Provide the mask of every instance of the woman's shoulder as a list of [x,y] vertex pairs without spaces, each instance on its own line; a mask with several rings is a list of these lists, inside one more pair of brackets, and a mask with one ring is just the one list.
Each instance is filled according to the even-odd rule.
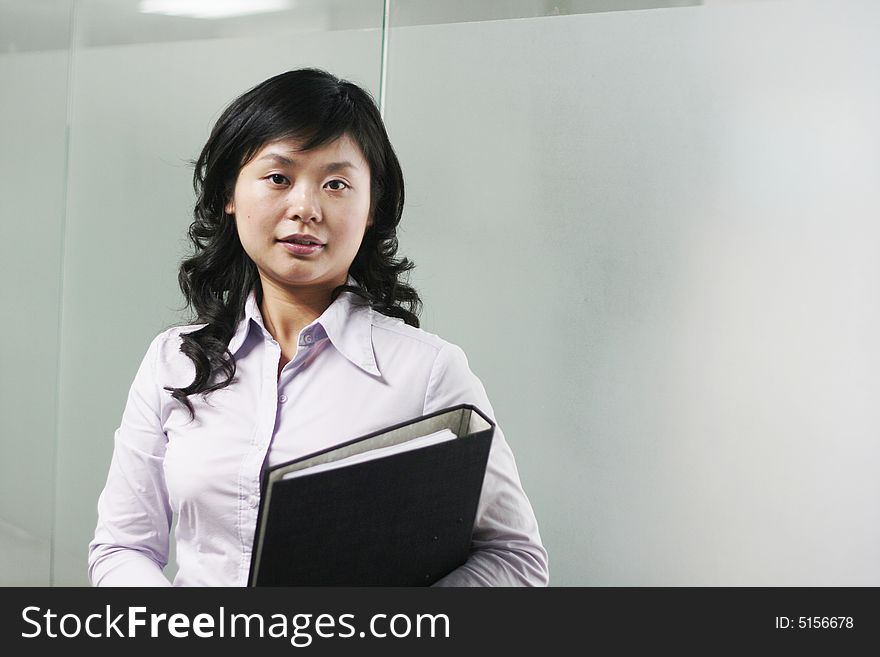
[[409,343],[415,346],[419,346],[430,351],[436,352],[456,346],[436,334],[420,328],[407,324],[401,319],[384,315],[378,312],[374,312],[372,322],[374,339],[384,339],[399,343]]
[[159,333],[153,340],[158,343],[175,342],[179,342],[185,334],[191,333],[206,326],[207,325],[203,323],[201,324],[177,325],[167,328]]
[[459,345],[427,330],[409,325],[400,319],[381,315],[376,311],[373,318],[373,346],[379,352],[387,350],[409,357],[414,362],[421,361],[434,370],[454,370],[466,375],[470,373],[467,356]]
[[396,318],[386,317],[373,317],[373,344],[379,358],[386,349],[398,357],[396,361],[406,363],[405,368],[409,371],[414,367],[423,367],[427,377],[427,389],[425,395],[425,412],[431,411],[461,403],[473,404],[492,417],[494,413],[482,383],[472,370],[465,352],[459,345],[425,329],[413,327]]
[[165,329],[155,336],[150,344],[149,351],[153,352],[158,363],[173,363],[180,362],[181,358],[185,361],[191,360],[183,354],[180,349],[183,342],[183,336],[194,331],[204,327],[206,324],[191,324],[185,325],[173,326]]

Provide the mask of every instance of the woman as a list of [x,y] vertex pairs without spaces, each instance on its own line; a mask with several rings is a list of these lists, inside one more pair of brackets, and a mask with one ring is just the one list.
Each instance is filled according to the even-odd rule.
[[[486,393],[458,347],[418,328],[419,295],[401,279],[413,264],[395,257],[404,196],[402,172],[372,98],[360,87],[313,68],[274,76],[238,98],[223,112],[196,162],[194,178],[197,201],[189,233],[195,253],[180,266],[179,283],[198,324],[168,329],[153,340],[134,380],[119,429],[106,486],[99,499],[97,529],[89,550],[89,575],[93,585],[169,585],[162,571],[168,560],[172,512],[179,516],[176,532],[178,570],[174,585],[246,585],[258,505],[261,467],[294,459],[366,433],[459,403],[471,403],[492,416]],[[513,457],[500,430],[495,431],[468,562],[439,581],[439,585],[546,585],[547,562],[532,509],[520,485]]]

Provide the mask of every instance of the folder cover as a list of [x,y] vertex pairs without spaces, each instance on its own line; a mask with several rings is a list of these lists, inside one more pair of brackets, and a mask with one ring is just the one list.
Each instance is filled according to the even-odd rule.
[[[383,429],[316,453],[263,470],[262,490],[249,577],[249,586],[429,586],[465,562],[470,551],[472,532],[495,424],[474,406],[462,404]],[[375,450],[382,456],[330,469],[308,470],[356,455],[368,456]],[[441,431],[451,439],[407,450],[405,443]]]

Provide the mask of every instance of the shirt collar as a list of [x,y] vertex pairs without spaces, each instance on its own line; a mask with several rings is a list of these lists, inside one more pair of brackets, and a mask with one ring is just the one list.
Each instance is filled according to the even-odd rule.
[[[348,291],[340,294],[323,313],[320,317],[303,329],[300,336],[301,341],[310,337],[312,341],[317,341],[325,336],[329,338],[333,346],[348,360],[369,374],[377,376],[381,375],[376,362],[372,339],[373,310],[367,301]],[[256,297],[256,293],[252,290],[247,298],[244,315],[229,343],[229,351],[234,355],[243,345],[251,327],[255,326],[266,336],[271,336],[265,327]],[[350,275],[346,284],[358,285]]]

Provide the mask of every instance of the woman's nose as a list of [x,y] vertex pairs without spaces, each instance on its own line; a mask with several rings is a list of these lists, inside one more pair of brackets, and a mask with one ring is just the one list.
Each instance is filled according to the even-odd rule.
[[317,199],[315,193],[305,185],[294,185],[290,192],[289,201],[289,205],[286,218],[296,221],[308,222],[321,220],[321,213],[320,204]]

